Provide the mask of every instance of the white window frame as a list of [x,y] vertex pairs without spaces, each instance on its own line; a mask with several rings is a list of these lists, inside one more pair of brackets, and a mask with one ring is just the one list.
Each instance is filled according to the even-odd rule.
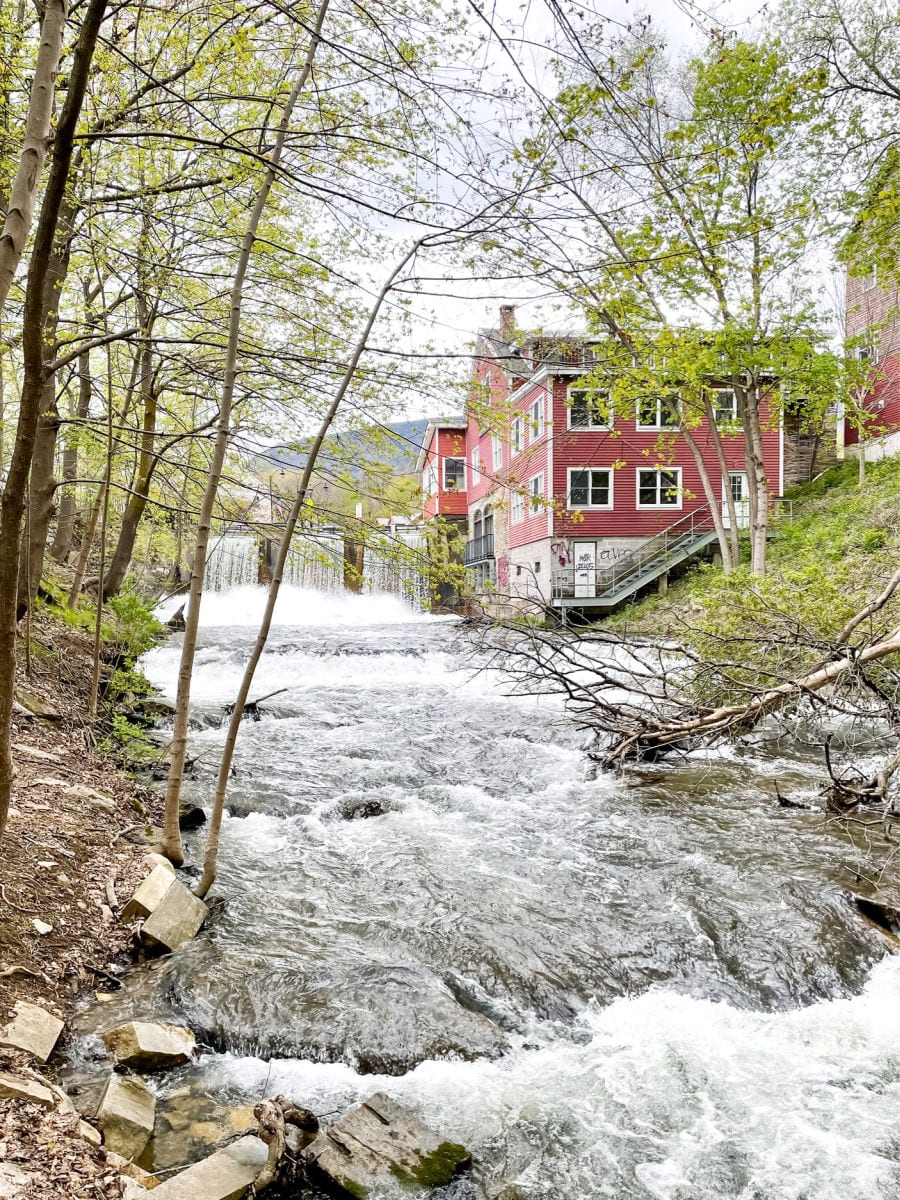
[[525,521],[525,497],[520,491],[513,491],[511,496],[510,507],[510,524],[519,524]]
[[[567,508],[574,511],[611,511],[614,507],[614,477],[615,473],[611,467],[585,467],[568,467],[567,472]],[[574,503],[572,499],[572,474],[586,472],[590,475],[593,472],[604,472],[608,477],[608,502],[604,504],[591,504],[590,499],[593,488],[591,479],[588,480],[588,502],[583,505]]]
[[857,347],[856,356],[857,360],[866,362],[871,366],[877,365],[879,360],[878,347],[875,343],[868,344]]
[[503,442],[499,434],[494,433],[492,436],[492,454],[493,470],[499,470],[502,466]]
[[637,400],[635,426],[637,431],[647,431],[658,432],[678,429],[677,417],[674,423],[663,423],[662,416],[665,409],[662,396],[646,397],[645,402],[655,398],[656,414],[654,423],[646,424],[641,421],[641,400]]
[[[719,427],[724,424],[739,427],[743,424],[739,410],[736,389],[732,386],[721,386],[708,389],[714,398],[711,406],[716,426]],[[719,419],[719,403],[717,397],[726,392],[731,392],[732,398],[732,416],[724,421]]]
[[510,451],[513,456],[521,453],[525,446],[524,429],[524,420],[522,416],[518,416],[512,420],[510,430]]
[[[544,502],[545,478],[543,473],[539,473],[529,479],[529,498],[528,513],[529,517],[539,516],[544,510]],[[535,503],[536,499],[540,502]]]
[[867,272],[860,277],[861,281],[861,290],[865,293],[873,290],[878,286],[877,279],[877,266],[873,266],[870,271]]
[[[607,431],[612,429],[615,417],[609,397],[609,391],[597,388],[592,388],[579,385],[578,380],[568,383],[567,389],[566,408],[567,429],[577,432]],[[586,425],[572,423],[573,405],[570,395],[574,392],[595,393],[606,396],[607,404],[607,422],[593,422]]]
[[[460,456],[451,455],[449,456],[444,456],[442,460],[443,468],[441,473],[442,479],[442,490],[447,494],[461,494],[466,492],[466,468],[467,466],[465,458]],[[460,463],[462,467],[462,473],[461,486],[452,488],[448,486],[447,468],[449,463]]]
[[534,444],[543,437],[545,430],[545,397],[543,393],[529,405],[528,414],[528,439],[530,444]]
[[[643,511],[679,511],[683,506],[682,481],[683,475],[681,467],[638,467],[635,473],[635,496],[637,509]],[[640,481],[641,473],[654,473],[657,477],[656,493],[657,499],[656,503],[650,504],[642,503],[640,497],[641,486]],[[674,474],[678,478],[675,489],[677,498],[674,503],[660,503],[661,488],[659,478],[663,474]]]
[[473,487],[479,482],[481,477],[480,462],[480,449],[478,445],[474,445],[471,454],[471,482]]

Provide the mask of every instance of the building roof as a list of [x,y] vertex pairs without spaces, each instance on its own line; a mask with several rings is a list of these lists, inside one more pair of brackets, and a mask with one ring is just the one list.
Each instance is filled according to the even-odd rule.
[[429,418],[422,440],[422,445],[416,464],[416,472],[421,473],[424,468],[425,459],[433,434],[442,429],[459,430],[465,431],[469,425],[466,416],[460,415],[444,418]]

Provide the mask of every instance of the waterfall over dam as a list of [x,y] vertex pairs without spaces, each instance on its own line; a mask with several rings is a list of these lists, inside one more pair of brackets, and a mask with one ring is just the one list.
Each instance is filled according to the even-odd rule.
[[[428,590],[424,569],[424,535],[417,526],[395,526],[361,540],[352,539],[342,530],[332,529],[294,535],[284,574],[284,583],[329,594],[346,590],[399,596],[414,609],[421,609],[427,600]],[[206,565],[205,588],[210,591],[223,591],[269,581],[277,554],[278,542],[254,531],[225,532],[212,539]]]

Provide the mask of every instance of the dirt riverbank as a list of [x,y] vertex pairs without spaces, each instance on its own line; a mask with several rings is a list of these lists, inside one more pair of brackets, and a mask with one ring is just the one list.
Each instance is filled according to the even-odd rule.
[[115,919],[114,910],[147,872],[142,860],[147,847],[140,832],[156,819],[159,800],[95,750],[95,734],[87,720],[91,654],[90,638],[60,622],[43,617],[34,621],[31,677],[21,668],[13,738],[16,775],[9,822],[0,854],[0,1017],[4,1022],[16,999],[39,1001],[65,1018],[75,1000],[89,988],[101,985],[123,960],[132,934]]

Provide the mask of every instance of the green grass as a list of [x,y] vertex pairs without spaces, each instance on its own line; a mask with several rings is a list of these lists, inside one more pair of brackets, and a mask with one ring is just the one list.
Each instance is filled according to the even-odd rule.
[[[650,596],[619,611],[604,624],[608,628],[638,632],[677,632],[686,625],[725,635],[786,617],[799,624],[810,638],[829,638],[880,589],[900,563],[900,458],[869,465],[865,483],[860,488],[855,460],[834,468],[815,481],[790,490],[794,506],[794,523],[779,522],[769,546],[768,573],[764,580],[752,576],[744,564],[727,577],[709,564],[698,565],[672,584],[666,597]],[[883,624],[899,617],[898,606],[892,602],[880,617]]]

